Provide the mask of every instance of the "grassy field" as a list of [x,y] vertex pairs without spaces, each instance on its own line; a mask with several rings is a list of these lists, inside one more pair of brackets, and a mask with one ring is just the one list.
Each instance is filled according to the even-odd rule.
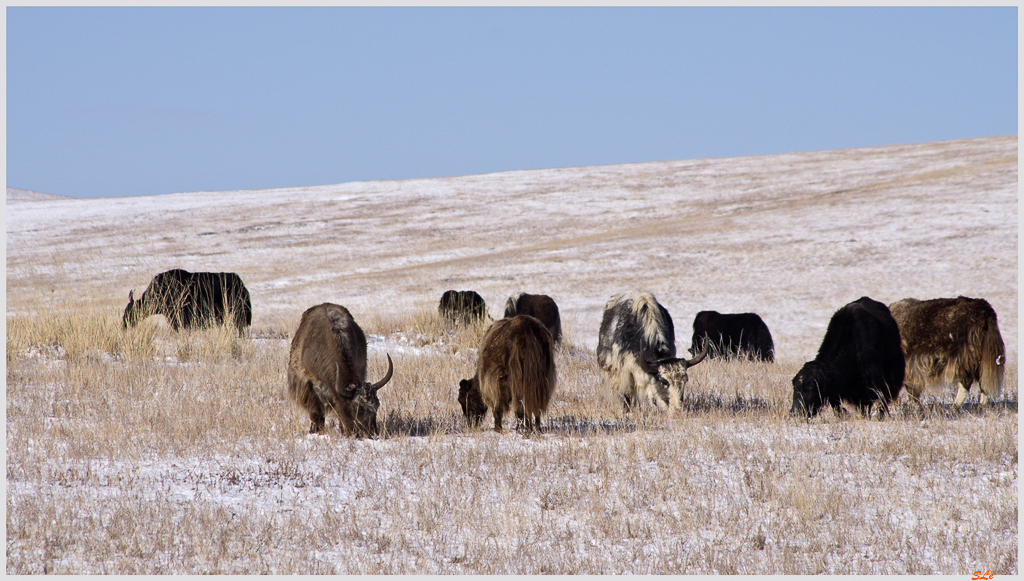
[[[6,573],[29,573],[548,573],[929,574],[1018,573],[1018,475],[1017,218],[1016,136],[954,142],[716,160],[699,160],[277,190],[97,200],[8,200],[6,359]],[[832,312],[865,294],[882,301],[961,295],[986,297],[996,309],[1007,350],[1006,384],[992,405],[979,407],[976,387],[962,410],[952,407],[952,387],[925,392],[923,408],[902,400],[886,420],[825,412],[810,421],[789,418],[792,376],[816,350]],[[691,369],[682,411],[665,415],[648,406],[630,415],[601,387],[594,352],[601,310],[608,296],[632,288],[650,288],[674,316],[678,349],[689,346],[689,324],[697,310],[759,311],[776,338],[777,363],[705,361]],[[456,400],[458,380],[472,375],[484,326],[448,330],[436,318],[437,298],[448,289],[478,289],[498,317],[505,298],[520,291],[550,294],[560,304],[565,338],[556,360],[559,382],[540,436],[467,429]],[[326,435],[308,436],[308,418],[286,399],[285,378],[290,338],[304,309],[324,301],[345,304],[368,335],[368,378],[381,378],[390,352],[396,375],[380,393],[380,439],[343,439],[331,423]],[[120,325],[129,290],[139,294],[155,273],[171,268],[239,272],[253,294],[254,326],[243,338],[224,328],[175,333],[159,315],[126,332]]]
[[801,363],[704,362],[693,368],[682,411],[672,417],[647,407],[629,416],[600,388],[593,351],[570,342],[558,353],[559,387],[542,436],[527,437],[466,428],[455,398],[458,378],[471,375],[480,328],[449,332],[428,312],[365,322],[371,343],[369,377],[383,374],[383,351],[393,352],[396,377],[381,393],[381,439],[356,441],[342,438],[333,426],[327,436],[306,436],[308,419],[285,399],[283,388],[288,349],[287,329],[256,329],[248,339],[218,328],[177,334],[153,319],[128,333],[102,317],[8,318],[7,392],[7,573],[16,573],[844,573],[957,573],[986,569],[1006,574],[1017,570],[1017,372],[1011,366],[1003,396],[991,407],[953,409],[948,398],[926,398],[923,410],[905,402],[885,421],[825,414],[809,422],[789,418],[790,378]]

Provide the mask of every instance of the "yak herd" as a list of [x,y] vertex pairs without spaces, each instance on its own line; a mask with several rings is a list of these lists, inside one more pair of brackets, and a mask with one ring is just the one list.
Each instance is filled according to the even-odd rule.
[[[962,297],[927,300],[903,299],[888,306],[865,296],[838,309],[831,318],[816,357],[805,363],[793,378],[792,415],[811,418],[827,403],[839,414],[844,401],[868,414],[876,402],[883,416],[902,388],[916,402],[925,388],[941,381],[959,385],[954,405],[960,406],[974,383],[979,383],[981,404],[1000,394],[1006,357],[994,309],[983,299]],[[773,362],[775,347],[766,323],[755,313],[726,314],[703,310],[694,317],[691,358],[677,357],[673,319],[649,291],[637,290],[610,297],[603,312],[596,355],[603,385],[620,398],[627,412],[646,400],[664,411],[680,408],[689,368],[710,357],[736,357]],[[478,427],[487,411],[492,410],[494,429],[501,432],[503,416],[511,409],[521,430],[540,430],[540,416],[546,411],[557,382],[554,353],[562,338],[558,305],[548,296],[522,293],[507,300],[503,319],[492,322],[481,341],[474,376],[459,382],[458,400],[469,426]],[[287,391],[290,399],[310,415],[310,434],[323,431],[327,412],[336,413],[343,435],[369,438],[377,434],[378,391],[389,382],[395,369],[388,353],[386,375],[376,383],[366,382],[367,341],[362,330],[344,306],[326,303],[306,309],[292,339],[287,374]],[[176,268],[156,275],[137,301],[132,290],[122,319],[125,329],[152,315],[163,314],[175,330],[231,324],[242,334],[251,324],[252,308],[248,291],[236,273],[192,273]],[[490,319],[484,299],[475,291],[445,291],[438,305],[439,317],[452,326]]]

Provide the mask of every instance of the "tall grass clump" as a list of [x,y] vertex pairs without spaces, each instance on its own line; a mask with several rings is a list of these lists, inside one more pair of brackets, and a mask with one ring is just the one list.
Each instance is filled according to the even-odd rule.
[[244,360],[252,357],[254,353],[253,343],[245,333],[241,333],[231,324],[224,324],[195,329],[181,330],[175,333],[172,338],[174,354],[180,362],[195,361],[218,361],[224,358],[231,358],[237,360]]
[[109,316],[92,312],[79,313],[62,309],[41,314],[15,315],[7,317],[7,358],[9,362],[32,347],[54,349],[62,358],[77,359],[87,354],[105,353],[131,359],[142,357],[152,357],[155,353],[155,327],[152,323],[140,325],[128,330],[123,329],[120,320]]

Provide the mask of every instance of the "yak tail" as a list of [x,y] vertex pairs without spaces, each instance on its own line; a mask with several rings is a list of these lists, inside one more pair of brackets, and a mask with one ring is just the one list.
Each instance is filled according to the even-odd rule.
[[1004,344],[999,331],[997,322],[994,315],[987,322],[981,345],[980,378],[980,388],[983,393],[992,398],[998,396],[1002,387],[1005,365],[1005,353]]
[[538,416],[547,409],[556,381],[556,373],[551,350],[550,339],[546,337],[536,339],[531,335],[528,340],[515,339],[510,347],[508,366],[508,374],[509,388],[513,399],[521,401],[525,414]]

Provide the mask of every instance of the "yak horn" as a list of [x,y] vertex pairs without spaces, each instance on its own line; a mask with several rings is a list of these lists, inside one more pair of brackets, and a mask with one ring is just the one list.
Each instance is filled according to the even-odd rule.
[[129,295],[129,303],[134,302],[134,294],[133,296],[134,291],[135,290],[131,289]]
[[703,349],[700,354],[691,359],[686,362],[687,368],[701,362],[706,356],[708,354],[710,346],[710,341],[706,341]]
[[377,391],[388,383],[392,377],[393,373],[393,364],[389,354],[386,354],[387,358],[388,366],[388,370],[384,378],[378,382],[372,385],[371,388],[373,391]]

